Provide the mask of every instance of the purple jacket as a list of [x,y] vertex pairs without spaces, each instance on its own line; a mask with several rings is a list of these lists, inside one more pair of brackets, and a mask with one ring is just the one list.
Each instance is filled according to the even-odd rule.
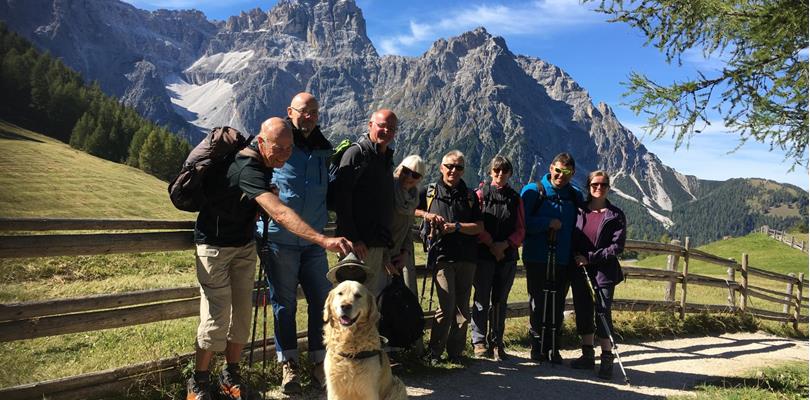
[[608,201],[604,219],[597,231],[596,247],[593,245],[583,231],[586,210],[582,209],[578,210],[576,226],[573,236],[574,254],[583,254],[588,260],[588,273],[593,278],[595,273],[595,279],[600,287],[614,285],[619,283],[624,279],[617,256],[623,252],[626,238],[626,220],[623,211]]

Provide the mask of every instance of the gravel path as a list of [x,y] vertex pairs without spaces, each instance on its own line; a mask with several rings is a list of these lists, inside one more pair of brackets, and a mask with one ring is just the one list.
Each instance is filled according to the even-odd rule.
[[[785,361],[808,361],[808,342],[788,339],[760,333],[739,333],[622,345],[619,352],[632,385],[625,385],[618,364],[614,368],[614,379],[610,381],[599,380],[591,371],[574,370],[567,366],[568,361],[579,356],[579,350],[562,351],[565,365],[538,364],[529,359],[528,353],[506,350],[512,357],[501,363],[484,360],[470,360],[465,367],[444,371],[431,376],[403,376],[410,398],[437,400],[454,399],[516,400],[522,399],[553,398],[585,399],[596,398],[603,400],[618,399],[658,399],[673,395],[690,395],[690,389],[700,382],[728,376],[737,376],[756,367],[762,367]],[[326,399],[322,392],[308,390],[296,399]],[[270,398],[288,398],[275,391],[267,393]]]

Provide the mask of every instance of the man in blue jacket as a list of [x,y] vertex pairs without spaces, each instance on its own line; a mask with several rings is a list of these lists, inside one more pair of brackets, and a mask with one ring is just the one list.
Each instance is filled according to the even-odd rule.
[[[525,215],[526,233],[522,254],[527,276],[527,287],[530,299],[530,333],[532,337],[531,358],[538,361],[549,361],[559,365],[563,360],[559,353],[559,339],[562,327],[564,306],[569,285],[568,274],[569,265],[572,264],[572,235],[576,221],[578,205],[584,202],[582,192],[571,184],[575,169],[575,160],[569,153],[559,153],[552,161],[549,167],[549,173],[544,175],[539,182],[533,182],[526,185],[521,192]],[[549,236],[553,230],[556,240],[555,265],[548,266]],[[547,278],[548,268],[554,268],[554,278],[552,283]],[[555,301],[552,302],[552,291],[556,291]]]
[[[321,315],[328,292],[332,286],[326,277],[328,266],[326,254],[323,248],[293,234],[272,219],[267,228],[268,238],[257,240],[260,255],[266,274],[274,317],[274,329],[277,358],[282,365],[282,391],[287,394],[301,392],[296,326],[297,286],[301,285],[307,301],[309,358],[313,365],[312,376],[317,384],[323,385],[323,361],[326,353],[323,344]],[[271,182],[278,188],[280,200],[293,210],[316,231],[323,232],[328,218],[326,203],[328,179],[328,160],[332,153],[332,145],[321,132],[318,123],[319,102],[310,93],[299,93],[292,100],[287,110],[288,120],[292,126],[294,144],[291,156],[282,167],[275,170]],[[264,222],[258,221],[258,235],[262,235]]]

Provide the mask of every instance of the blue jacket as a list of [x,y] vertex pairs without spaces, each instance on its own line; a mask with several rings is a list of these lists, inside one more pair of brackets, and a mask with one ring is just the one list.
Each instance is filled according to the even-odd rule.
[[547,238],[550,221],[555,218],[562,222],[562,228],[557,233],[557,241],[556,264],[561,265],[568,265],[572,259],[572,236],[578,213],[578,205],[584,204],[584,196],[580,190],[571,184],[556,190],[549,181],[550,175],[546,174],[541,180],[546,195],[541,204],[535,209],[540,193],[536,182],[527,184],[520,192],[524,207],[526,230],[526,235],[524,240],[522,256],[525,262],[544,263],[548,262],[548,249]]
[[[272,178],[272,183],[279,188],[279,199],[293,210],[316,231],[322,232],[328,220],[328,214],[326,206],[326,198],[328,183],[328,177],[329,159],[333,153],[332,146],[324,137],[318,127],[305,139],[298,130],[294,129],[294,145],[291,156],[281,168],[275,169]],[[268,240],[275,243],[288,245],[301,246],[313,245],[312,243],[294,235],[276,222],[271,220],[268,229]],[[261,237],[264,223],[260,220],[257,224],[257,235]]]

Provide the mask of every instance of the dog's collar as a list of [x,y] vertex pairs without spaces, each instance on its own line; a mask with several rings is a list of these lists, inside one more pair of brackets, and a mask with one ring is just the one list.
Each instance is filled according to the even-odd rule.
[[346,353],[340,352],[337,354],[343,357],[351,359],[358,360],[369,358],[381,355],[381,350],[377,349],[378,350],[369,350],[363,351],[356,353]]

